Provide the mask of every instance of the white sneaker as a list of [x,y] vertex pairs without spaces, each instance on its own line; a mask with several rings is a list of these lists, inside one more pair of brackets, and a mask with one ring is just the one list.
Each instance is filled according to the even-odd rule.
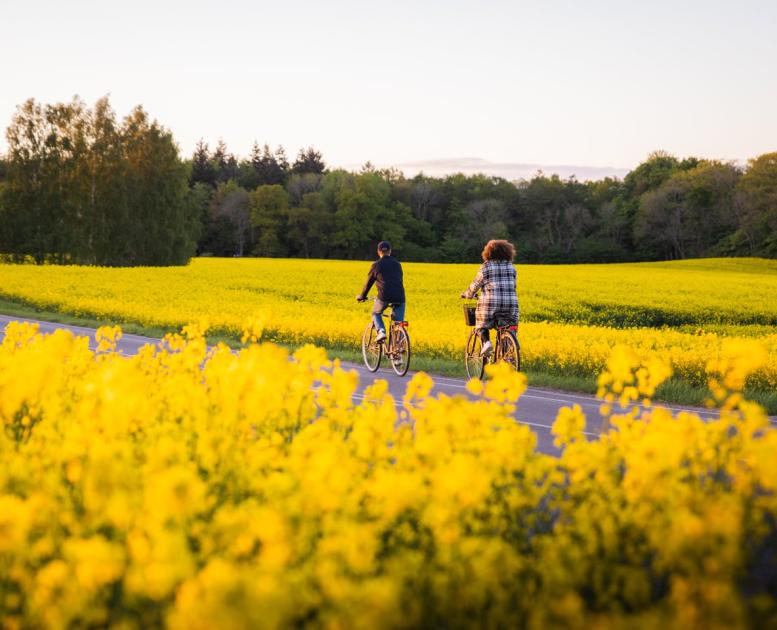
[[387,335],[386,334],[385,330],[379,330],[376,337],[376,342],[380,343],[381,342],[385,341]]
[[482,347],[480,354],[481,357],[485,357],[491,355],[493,351],[493,346],[491,342],[492,341],[487,341]]

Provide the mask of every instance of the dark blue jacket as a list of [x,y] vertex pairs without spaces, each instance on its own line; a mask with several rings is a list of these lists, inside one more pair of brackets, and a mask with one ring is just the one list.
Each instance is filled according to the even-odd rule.
[[371,266],[367,281],[361,293],[361,298],[365,298],[373,284],[377,284],[378,294],[377,298],[384,302],[391,303],[405,303],[405,295],[403,283],[403,274],[401,265],[397,259],[389,255],[385,255],[374,262]]

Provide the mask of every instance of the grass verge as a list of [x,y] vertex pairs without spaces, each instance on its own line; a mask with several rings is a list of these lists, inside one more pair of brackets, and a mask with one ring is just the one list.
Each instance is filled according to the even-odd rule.
[[[0,295],[0,314],[17,317],[92,328],[104,325],[120,325],[125,333],[160,338],[174,330],[144,326],[132,322],[101,320],[36,307],[28,303],[12,300]],[[596,393],[596,379],[592,377],[561,374],[544,371],[527,370],[526,373],[531,386],[571,392]],[[707,389],[689,384],[675,379],[671,379],[657,389],[655,401],[684,405],[703,406],[708,396]],[[414,371],[425,371],[433,375],[465,378],[463,363],[444,358],[430,358],[416,355],[411,358],[411,366]],[[770,415],[777,415],[777,392],[746,390],[746,397],[762,405]],[[358,348],[336,345],[327,349],[331,357],[360,364],[363,358]],[[215,334],[206,336],[210,344],[222,342],[232,347],[240,347],[239,339],[227,335]],[[295,346],[279,343],[293,351]]]

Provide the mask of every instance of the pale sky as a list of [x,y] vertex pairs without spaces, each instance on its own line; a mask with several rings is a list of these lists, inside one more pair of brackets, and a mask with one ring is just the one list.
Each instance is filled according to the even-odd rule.
[[491,1],[264,1],[137,0],[130,3],[90,0],[0,0],[0,126],[7,127],[16,106],[31,96],[45,103],[66,100],[76,93],[90,103],[108,93],[119,116],[138,103],[172,131],[186,157],[201,136],[213,146],[220,137],[236,155],[246,156],[254,140],[284,145],[291,157],[301,146],[316,145],[330,166],[363,164],[367,159],[380,166],[436,159],[477,158],[498,163],[557,164],[632,168],[657,148],[677,154],[740,161],[777,148],[777,0],[635,1],[583,0]]

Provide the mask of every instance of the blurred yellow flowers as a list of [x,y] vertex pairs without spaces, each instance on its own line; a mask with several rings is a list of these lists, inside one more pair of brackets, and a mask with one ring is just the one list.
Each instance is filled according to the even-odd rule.
[[[115,352],[118,328],[100,328],[96,353],[66,331],[44,336],[27,324],[10,324],[0,350],[0,601],[2,627],[228,628],[571,627],[767,627],[777,623],[774,576],[777,569],[777,437],[762,409],[741,399],[743,383],[766,359],[757,345],[728,343],[710,368],[721,417],[708,423],[694,414],[635,407],[607,418],[607,430],[595,441],[585,439],[592,429],[579,407],[561,410],[552,430],[561,449],[558,458],[536,452],[536,435],[514,420],[515,403],[527,386],[524,376],[499,367],[468,387],[474,398],[431,396],[432,378],[416,374],[401,407],[379,380],[355,403],[357,377],[310,345],[290,354],[273,344],[251,342],[258,330],[255,320],[247,324],[246,346],[238,353],[204,344],[202,322],[128,359]],[[647,397],[671,371],[664,361],[623,348],[612,354],[600,382],[603,397],[630,405]]]

